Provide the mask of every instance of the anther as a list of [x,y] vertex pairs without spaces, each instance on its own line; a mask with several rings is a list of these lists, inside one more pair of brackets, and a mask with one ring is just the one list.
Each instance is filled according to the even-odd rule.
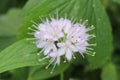
[[40,55],[40,53],[37,53],[37,55]]
[[73,52],[72,56],[73,54],[73,59],[77,59],[76,58],[74,54]]
[[94,50],[94,49],[86,47],[88,48],[86,49],[93,50]]
[[53,72],[49,72],[52,74],[53,74]]
[[94,51],[92,56],[95,56],[96,52],[95,53]]
[[50,73],[52,74],[55,68],[57,63],[55,61],[55,63]]
[[94,34],[92,35],[91,36],[90,34],[89,39],[95,38],[97,36]]
[[73,58],[74,59],[76,59],[75,55]]
[[66,63],[67,61],[65,59],[63,63]]
[[88,23],[88,19],[84,21],[83,24],[86,25]]
[[80,24],[82,21],[82,19],[80,19]]
[[92,25],[91,27],[87,29],[87,32],[92,30],[96,28]]
[[86,52],[86,54],[93,56],[93,54]]

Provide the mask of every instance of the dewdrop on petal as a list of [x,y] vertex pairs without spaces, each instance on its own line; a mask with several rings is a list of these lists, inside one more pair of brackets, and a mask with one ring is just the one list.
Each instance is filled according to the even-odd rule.
[[46,59],[49,59],[49,63],[46,67],[46,70],[52,64],[53,64],[53,68],[51,72],[52,73],[56,65],[60,65],[61,59],[61,57],[64,57],[65,59],[65,61],[63,62],[70,61],[74,58],[74,59],[76,58],[74,54],[77,52],[79,52],[84,58],[84,54],[89,54],[87,55],[95,56],[95,54],[94,49],[89,46],[95,46],[95,44],[91,44],[87,41],[90,41],[92,38],[97,37],[93,34],[89,34],[88,32],[96,28],[93,26],[87,28],[86,23],[89,21],[87,20],[82,23],[76,22],[76,23],[71,20],[66,18],[67,17],[63,18],[62,17],[60,18],[58,17],[58,13],[57,16],[57,18],[51,17],[49,18],[51,19],[46,18],[45,22],[41,17],[42,23],[37,24],[36,22],[32,21],[33,25],[31,26],[34,28],[30,28],[28,29],[34,32],[30,33],[27,33],[34,36],[34,38],[27,38],[30,40],[34,40],[35,42],[36,47],[40,49],[41,50],[37,55],[41,54],[45,54],[43,55],[46,56],[41,59],[38,60],[41,61],[42,61]]

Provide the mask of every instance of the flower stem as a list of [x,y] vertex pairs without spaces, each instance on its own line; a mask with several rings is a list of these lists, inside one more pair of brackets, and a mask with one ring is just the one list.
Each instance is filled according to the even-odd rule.
[[64,75],[62,71],[60,74],[60,80],[64,80]]

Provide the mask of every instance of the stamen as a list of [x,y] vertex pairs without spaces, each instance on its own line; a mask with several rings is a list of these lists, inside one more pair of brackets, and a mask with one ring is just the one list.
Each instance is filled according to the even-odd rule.
[[94,51],[93,56],[95,56],[96,52],[95,53]]
[[38,59],[39,63],[40,62],[50,57],[48,56],[45,57],[41,59]]
[[73,18],[75,19],[71,22],[74,24],[76,22],[76,18]]
[[45,49],[44,48],[38,53],[42,53]]
[[54,62],[55,58],[53,58],[50,62],[45,68],[46,69],[48,69],[50,65]]
[[36,33],[31,33],[29,32],[26,34],[30,35],[34,35]]
[[40,53],[37,53],[37,55],[40,55]]
[[89,48],[87,47],[88,50],[93,50],[95,49]]
[[39,30],[32,29],[31,27],[28,27],[28,29],[33,31],[36,32]]
[[74,19],[74,15],[71,19],[71,21],[72,23]]
[[73,59],[77,59],[76,58],[74,54],[73,52],[72,56],[73,54]]
[[92,25],[90,28],[87,28],[87,32],[92,30],[96,28]]
[[67,59],[65,57],[64,63],[68,62],[67,61]]
[[97,46],[96,42],[95,44],[90,44],[87,46]]
[[93,54],[86,52],[86,54],[93,56],[95,56],[96,52],[91,53]]
[[45,50],[44,48],[38,53],[36,54],[39,55]]
[[89,56],[93,56],[94,55],[86,52],[86,54],[91,55]]
[[67,19],[67,15],[68,16],[66,12],[65,14],[65,19]]
[[26,40],[37,40],[37,38],[26,38]]
[[52,58],[48,61],[50,62],[54,59]]
[[32,27],[33,27],[38,30],[40,29],[35,25],[33,23]]
[[49,16],[52,21],[52,19],[53,17],[50,13]]
[[83,25],[87,25],[88,21],[89,20],[85,20],[83,23]]
[[57,21],[59,19],[58,8],[56,11],[56,15]]
[[35,44],[37,42],[34,41],[31,43]]
[[93,34],[89,36],[89,39],[95,38],[96,36],[97,35]]
[[31,20],[31,22],[37,26],[39,25],[35,22],[36,21]]
[[83,53],[79,52],[82,56],[84,59],[84,57]]
[[80,23],[82,23],[82,21],[84,20],[80,19]]
[[42,22],[42,23],[46,23],[45,22],[39,15],[39,17]]
[[55,61],[55,63],[50,73],[52,74],[55,68],[57,63]]
[[85,52],[89,53],[93,53],[94,52],[88,50]]

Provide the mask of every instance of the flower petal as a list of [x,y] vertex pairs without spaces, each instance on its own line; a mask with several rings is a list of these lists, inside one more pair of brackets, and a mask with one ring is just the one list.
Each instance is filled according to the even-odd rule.
[[69,59],[69,62],[72,58],[72,51],[69,49],[66,50],[66,55],[65,55],[68,61]]
[[56,62],[59,66],[60,63],[60,57],[58,55]]
[[59,49],[58,52],[59,56],[61,56],[65,54],[65,47],[63,47]]

